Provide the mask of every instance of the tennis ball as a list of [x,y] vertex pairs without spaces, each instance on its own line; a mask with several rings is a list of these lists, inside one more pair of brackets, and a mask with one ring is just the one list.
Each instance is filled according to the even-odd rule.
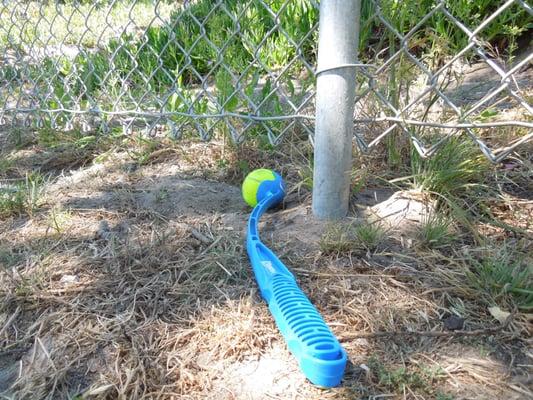
[[270,192],[274,194],[278,198],[278,202],[282,200],[285,194],[285,185],[280,175],[273,171],[268,169],[256,169],[247,175],[242,185],[242,194],[246,203],[252,207],[254,207]]

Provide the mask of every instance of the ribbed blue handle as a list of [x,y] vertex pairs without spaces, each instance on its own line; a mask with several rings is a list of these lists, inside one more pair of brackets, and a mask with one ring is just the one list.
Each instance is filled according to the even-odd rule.
[[347,360],[347,354],[324,321],[319,313],[298,286],[293,275],[271,250],[260,241],[257,224],[260,217],[269,207],[280,200],[277,193],[269,193],[253,210],[249,220],[247,242],[247,250],[262,296],[266,301],[278,327],[285,339],[290,351],[297,359],[301,369],[305,375],[312,383],[324,387],[333,387],[339,385],[343,375]]

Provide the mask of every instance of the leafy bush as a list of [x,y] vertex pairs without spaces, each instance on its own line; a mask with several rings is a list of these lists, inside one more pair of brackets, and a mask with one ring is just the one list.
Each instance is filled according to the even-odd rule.
[[[76,63],[95,66],[95,68],[81,68],[89,73],[83,76],[89,81],[86,85],[90,90],[96,89],[103,76],[102,59],[108,59],[108,68],[112,68],[122,80],[126,79],[137,85],[148,84],[149,88],[158,92],[165,91],[179,79],[185,84],[197,83],[206,78],[214,76],[225,66],[234,71],[240,73],[247,69],[274,69],[285,65],[296,55],[297,47],[303,46],[303,52],[311,57],[314,46],[312,40],[305,40],[318,17],[318,12],[309,0],[296,0],[283,8],[284,1],[278,0],[272,2],[271,7],[274,12],[279,14],[281,29],[275,29],[275,17],[257,0],[247,4],[234,0],[226,0],[214,9],[211,1],[202,0],[174,13],[164,26],[148,28],[144,37],[136,39],[130,34],[123,34],[120,38],[111,40],[104,50],[94,55],[83,55],[87,62],[77,58]],[[262,44],[258,57],[263,65],[253,65],[257,49]]]
[[[144,35],[127,32],[92,51],[82,51],[72,60],[65,58],[45,58],[39,65],[31,66],[33,77],[43,89],[48,108],[88,108],[90,97],[103,105],[121,101],[123,108],[131,108],[142,102],[144,108],[161,109],[160,99],[166,99],[163,109],[184,113],[194,111],[259,113],[264,116],[284,114],[286,105],[278,97],[278,86],[283,86],[295,103],[304,96],[314,77],[300,78],[305,66],[297,57],[303,57],[310,66],[315,62],[317,32],[312,30],[318,21],[318,10],[313,0],[270,0],[267,8],[261,0],[223,0],[215,3],[209,0],[198,0],[172,13],[162,26],[149,26]],[[376,2],[383,15],[400,34],[406,34],[436,5],[433,0],[413,1],[384,0],[379,2],[363,1],[360,45],[362,58],[371,58],[380,52],[384,58],[398,49],[399,40],[377,17]],[[469,39],[463,31],[439,11],[429,17],[412,38],[409,51],[420,57],[435,61],[464,47]],[[515,4],[504,11],[480,33],[494,45],[506,47],[511,52],[518,37],[529,29],[527,12]],[[488,0],[450,1],[445,6],[467,26],[473,29],[496,9],[497,5]],[[388,80],[390,102],[394,104],[411,65],[400,58],[398,66],[391,65]],[[200,85],[214,86],[214,98],[224,101],[223,107],[217,107],[209,96],[192,92]],[[287,122],[275,121],[256,125],[263,136],[267,127],[275,133],[285,129]],[[290,68],[278,79],[272,75],[289,64]],[[209,132],[213,123],[203,120],[194,122],[203,124]],[[113,9],[120,7],[127,8],[128,2],[117,2]],[[292,79],[298,79],[301,84],[297,92]],[[260,109],[255,108],[248,99],[261,103]],[[181,125],[183,118],[176,117],[176,123]],[[3,74],[9,77],[13,73],[6,70]],[[255,125],[248,131],[254,135]],[[389,148],[394,149],[396,143],[390,143]]]
[[[455,53],[467,46],[468,42],[468,36],[459,26],[440,11],[437,11],[420,26],[417,33],[413,37],[410,50],[420,56],[424,53],[432,52],[434,56],[441,57]],[[486,42],[497,48],[501,54],[511,55],[516,49],[516,43],[518,38],[526,34],[532,27],[529,15],[524,8],[517,5],[513,5],[502,12],[480,32],[480,37]],[[436,2],[432,0],[407,0],[400,2],[396,0],[380,0],[379,9],[384,18],[401,34],[405,35],[436,7]],[[393,45],[398,39],[377,17],[377,10],[375,2],[366,0],[362,4],[360,49],[362,54],[369,54],[368,49],[372,50],[371,55],[375,54],[384,48],[392,45],[389,50],[393,52],[399,47]],[[502,4],[489,0],[447,0],[444,6],[457,20],[472,31],[497,10]]]

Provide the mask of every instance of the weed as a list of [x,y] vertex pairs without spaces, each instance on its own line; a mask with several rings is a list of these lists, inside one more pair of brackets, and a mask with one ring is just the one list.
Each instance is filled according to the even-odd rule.
[[445,143],[437,153],[428,159],[423,159],[413,148],[411,158],[411,165],[412,175],[410,178],[415,189],[436,193],[451,198],[465,196],[471,189],[480,187],[484,178],[485,174],[489,171],[490,165],[486,159],[480,154],[474,144],[467,140],[463,140],[459,138],[452,138]]
[[8,131],[8,142],[6,148],[10,148],[13,147],[17,149],[21,149],[26,147],[34,142],[34,136],[27,131],[29,130],[13,127]]
[[328,226],[321,238],[319,244],[321,251],[326,254],[335,254],[366,251],[374,251],[384,239],[385,233],[382,227],[375,223],[365,223],[346,225],[334,223]]
[[41,205],[44,192],[45,179],[39,173],[28,173],[23,181],[11,186],[0,187],[0,217],[8,217],[14,215],[27,214],[31,216]]
[[21,259],[21,257],[18,253],[17,255],[12,248],[2,247],[0,247],[0,267],[8,268],[12,266],[17,264]]
[[452,231],[453,227],[453,221],[448,217],[441,214],[431,214],[422,223],[422,225],[418,228],[417,237],[418,240],[422,246],[430,248],[442,248],[448,246],[454,242],[455,236]]
[[45,264],[48,260],[44,256],[38,259],[32,260],[35,264],[35,269],[23,276],[19,274],[19,279],[14,288],[14,293],[19,297],[29,297],[37,292],[42,288],[44,284],[48,279],[48,270]]
[[300,181],[298,185],[308,190],[312,190],[313,186],[313,169],[312,165],[306,165],[299,169],[298,172],[299,177]]
[[358,225],[356,225],[354,229],[355,235],[358,245],[363,246],[366,250],[371,251],[375,250],[384,239],[385,233],[383,229],[379,224],[373,223],[365,223]]
[[435,399],[438,400],[454,400],[454,396],[453,395],[440,392],[437,392],[436,395]]
[[434,383],[443,378],[444,374],[441,370],[437,369],[424,368],[417,366],[415,368],[409,369],[404,366],[393,369],[389,369],[379,360],[373,355],[369,360],[368,365],[370,370],[378,381],[379,385],[383,386],[389,390],[398,393],[403,393],[407,389],[424,393],[432,393]]
[[470,258],[469,262],[470,266],[467,276],[471,286],[485,294],[489,303],[496,303],[509,300],[519,308],[525,310],[529,310],[533,309],[533,270],[532,265],[523,260],[521,256],[514,253],[510,247],[504,244],[497,252],[490,252],[483,255],[480,259]]
[[160,143],[156,140],[138,135],[134,137],[132,145],[133,149],[126,148],[131,158],[139,165],[143,165],[147,164],[150,160],[151,155],[158,149],[159,149]]
[[160,190],[156,191],[155,196],[155,201],[158,203],[162,203],[168,199],[169,197],[168,189],[166,188],[161,188]]
[[354,238],[352,233],[347,226],[333,223],[326,227],[324,234],[321,237],[319,244],[321,251],[326,254],[335,254],[350,252],[354,246]]
[[24,210],[24,202],[23,195],[21,191],[18,187],[0,187],[0,217],[4,217],[20,213]]
[[93,135],[88,135],[78,130],[73,130],[66,132],[46,128],[44,129],[40,129],[37,133],[37,140],[39,145],[51,149],[59,148],[63,149],[67,146],[82,150],[94,146],[97,140],[97,137]]
[[36,135],[38,144],[44,148],[61,151],[69,150],[78,152],[78,155],[93,153],[107,150],[110,146],[115,144],[121,139],[121,135],[118,135],[114,132],[104,135],[100,135],[98,131],[90,134],[83,132],[78,129],[74,129],[69,131],[64,131],[48,128],[43,128],[38,131]]
[[352,184],[351,187],[351,191],[352,195],[355,195],[361,191],[366,185],[369,179],[369,175],[367,171],[365,169],[361,168],[356,168],[358,169],[353,169],[351,175],[351,180]]
[[62,234],[64,231],[67,224],[71,218],[71,214],[69,210],[64,210],[60,207],[53,207],[50,211],[48,219],[48,227],[54,230],[56,234]]
[[251,168],[249,162],[246,160],[237,160],[237,167],[239,171],[240,175],[244,177],[250,173],[252,169]]
[[8,172],[12,170],[15,164],[14,160],[8,157],[1,157],[0,160],[0,177],[7,174]]
[[452,219],[469,230],[472,234],[477,235],[472,220],[472,212],[491,189],[484,183],[492,165],[483,157],[473,143],[458,137],[450,138],[431,158],[422,158],[412,146],[410,163],[411,175],[390,180],[389,183],[407,182],[412,189],[423,192],[427,192],[436,198],[436,207],[438,212],[443,214],[426,221],[419,231],[419,238],[426,247],[436,247],[449,244],[453,240],[453,236],[448,228],[451,228]]
[[38,173],[31,173],[26,175],[26,177],[21,187],[23,194],[24,203],[25,211],[30,216],[41,206],[44,193],[45,185],[45,178]]

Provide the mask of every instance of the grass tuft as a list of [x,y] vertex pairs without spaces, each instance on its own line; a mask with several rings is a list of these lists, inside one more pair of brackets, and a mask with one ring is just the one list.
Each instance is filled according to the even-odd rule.
[[0,160],[0,177],[2,177],[6,175],[14,168],[15,164],[14,160],[10,158],[6,157],[1,157]]
[[360,245],[362,245],[366,250],[372,251],[376,249],[382,241],[384,239],[385,233],[382,227],[375,223],[363,223],[365,224],[356,225],[354,229],[356,239]]
[[350,252],[354,245],[354,240],[353,236],[347,227],[340,224],[335,224],[334,223],[326,227],[325,231],[320,240],[319,245],[321,252],[325,254],[336,254]]
[[411,158],[412,184],[415,189],[436,193],[446,197],[452,198],[465,196],[473,189],[481,186],[485,176],[490,171],[490,164],[479,152],[476,146],[468,140],[460,138],[452,138],[442,146],[440,150],[434,155],[428,159],[424,159],[413,149]]
[[0,217],[4,218],[9,216],[25,214],[32,216],[33,214],[42,204],[44,192],[45,178],[36,172],[27,174],[24,180],[12,186],[8,186],[0,187]]
[[497,253],[490,253],[483,256],[478,260],[473,258],[469,259],[471,267],[467,275],[472,286],[488,297],[490,303],[512,302],[520,309],[527,310],[533,309],[533,266],[530,264],[519,255],[515,254],[507,245],[503,245]]
[[379,360],[374,356],[369,359],[368,365],[375,378],[378,382],[378,385],[382,386],[388,390],[398,393],[404,393],[407,391],[415,391],[427,393],[432,393],[434,385],[437,381],[441,380],[445,375],[444,371],[438,368],[425,368],[418,366],[412,369],[404,366],[396,368],[388,368]]
[[385,236],[385,232],[379,224],[373,223],[360,223],[358,224],[343,225],[341,224],[332,224],[327,227],[319,242],[320,249],[325,254],[336,254],[366,251],[373,251],[377,249],[382,242]]
[[49,213],[48,220],[48,228],[52,230],[59,235],[63,233],[65,229],[72,217],[71,211],[67,210],[63,210],[61,207],[57,206],[51,209]]
[[446,247],[452,244],[456,240],[456,236],[453,231],[453,222],[449,217],[439,214],[434,214],[427,217],[419,227],[417,234],[417,238],[420,244],[424,247],[437,249]]

